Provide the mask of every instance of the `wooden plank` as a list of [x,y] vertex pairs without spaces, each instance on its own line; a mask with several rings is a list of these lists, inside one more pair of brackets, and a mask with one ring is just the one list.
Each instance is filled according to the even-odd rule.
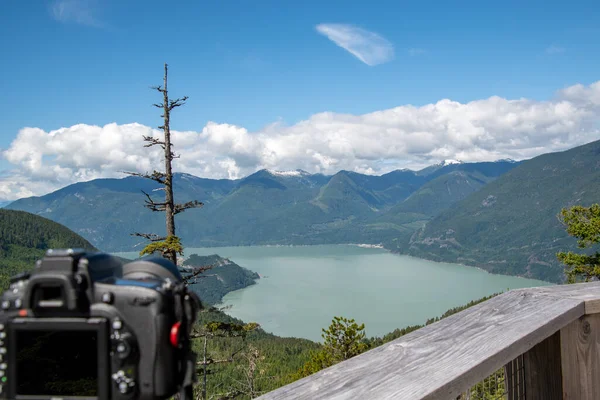
[[594,299],[590,300],[586,300],[585,303],[585,313],[587,314],[591,314],[600,313],[600,299]]
[[562,386],[561,353],[560,330],[535,346],[523,355],[525,371],[525,392],[527,395],[527,400],[561,400],[563,395]]
[[[577,297],[585,294],[577,284],[570,288],[554,286],[544,290],[526,289],[511,291],[437,322],[356,357],[266,394],[260,399],[357,399],[361,398],[394,399],[452,399],[499,368],[542,341],[584,314],[584,302]],[[556,296],[555,287],[561,293]]]
[[554,296],[562,298],[569,298],[587,301],[588,300],[595,300],[600,299],[600,281],[592,282],[575,284],[555,285],[532,288],[520,289],[514,290],[516,291],[527,292],[533,295],[537,295]]
[[582,316],[561,330],[561,352],[563,376],[562,381],[564,400],[596,400],[600,398],[600,314]]

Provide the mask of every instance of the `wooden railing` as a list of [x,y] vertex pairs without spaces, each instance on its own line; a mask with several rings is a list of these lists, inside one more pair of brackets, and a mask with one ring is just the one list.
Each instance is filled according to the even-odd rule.
[[[562,399],[585,400],[600,400],[600,282],[512,290],[348,360],[261,396],[260,399],[405,399],[409,400],[428,399],[454,400],[471,387],[502,368],[508,371],[515,366],[514,360],[521,360],[523,371],[519,398],[547,400]],[[517,396],[507,394],[502,397],[511,400]],[[507,384],[515,385],[507,375]]]

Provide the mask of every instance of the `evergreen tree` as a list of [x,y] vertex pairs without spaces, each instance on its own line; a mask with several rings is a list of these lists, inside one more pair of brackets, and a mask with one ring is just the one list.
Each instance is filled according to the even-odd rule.
[[[578,247],[582,249],[600,243],[600,204],[594,204],[590,207],[574,206],[568,209],[562,209],[559,219],[566,227],[567,232],[572,236],[578,239]],[[582,280],[587,282],[591,280],[600,278],[600,252],[596,251],[592,254],[580,254],[569,251],[557,253],[558,259],[565,264],[565,271],[568,283],[574,283]]]
[[163,125],[158,127],[165,133],[163,141],[152,136],[143,136],[144,141],[148,143],[143,147],[162,146],[164,153],[165,172],[155,171],[151,173],[143,173],[126,172],[131,175],[143,177],[157,182],[164,185],[165,198],[163,202],[155,202],[148,193],[143,192],[146,197],[145,206],[153,211],[165,212],[166,222],[166,237],[150,233],[136,233],[132,235],[143,237],[151,241],[140,253],[140,255],[153,253],[159,251],[166,258],[177,264],[177,254],[182,254],[183,250],[180,240],[176,235],[174,215],[191,208],[202,207],[202,203],[196,200],[190,201],[179,205],[174,201],[173,186],[172,160],[178,157],[172,150],[173,144],[171,139],[170,124],[170,115],[172,110],[185,104],[188,97],[169,99],[167,82],[168,72],[168,66],[165,62],[163,86],[152,87],[163,95],[163,102],[152,105],[163,110]]
[[326,329],[322,329],[322,336],[324,340],[324,344],[320,350],[311,354],[311,358],[298,372],[295,376],[296,380],[310,375],[323,369],[353,357],[367,350],[368,346],[365,340],[365,324],[358,325],[355,320],[335,316],[330,326]]

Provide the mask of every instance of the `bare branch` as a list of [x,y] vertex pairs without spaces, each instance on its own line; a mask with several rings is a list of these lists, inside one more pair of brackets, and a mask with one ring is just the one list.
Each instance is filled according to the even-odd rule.
[[188,98],[188,96],[184,96],[183,98],[179,98],[174,100],[170,100],[169,102],[168,109],[170,111],[177,107],[179,107],[185,104],[185,103]]
[[153,180],[161,184],[165,184],[165,180],[166,174],[163,173],[155,170],[152,174],[144,173],[140,173],[124,171],[120,171],[120,172],[131,175]]
[[154,202],[150,195],[142,190],[142,192],[147,198],[147,200],[145,200],[145,206],[151,210],[154,211],[165,211],[166,209],[166,203],[164,202]]
[[162,87],[163,86],[159,85],[157,86],[151,86],[150,88],[158,91],[162,93],[166,92],[165,91]]
[[175,215],[184,211],[187,209],[194,208],[199,208],[203,206],[204,205],[202,202],[195,200],[191,201],[190,201],[183,204],[174,204],[174,207],[173,212]]
[[184,276],[183,278],[183,282],[187,285],[187,284],[196,283],[196,280],[199,276],[201,274],[208,270],[212,269],[213,267],[218,266],[213,264],[214,265],[201,266],[196,269],[189,275]]
[[163,104],[156,103],[152,104],[152,105],[158,108],[164,108],[164,105]]
[[159,241],[166,240],[166,237],[160,236],[156,235],[158,234],[149,233],[151,234],[144,233],[140,233],[136,232],[129,235],[134,236],[136,236],[145,238],[153,242]]
[[164,150],[165,146],[165,142],[150,136],[147,136],[143,135],[144,142],[145,141],[149,142],[150,143],[143,146],[146,147],[150,147],[156,145],[160,145]]
[[232,362],[234,361],[233,358],[229,358],[227,359],[215,360],[211,359],[207,359],[206,362],[202,361],[197,362],[197,365],[207,365],[225,363]]

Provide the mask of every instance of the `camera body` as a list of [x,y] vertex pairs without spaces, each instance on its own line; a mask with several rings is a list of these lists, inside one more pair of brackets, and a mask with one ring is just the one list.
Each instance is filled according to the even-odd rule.
[[1,296],[0,309],[0,399],[83,399],[106,400],[163,399],[171,396],[187,387],[191,390],[195,360],[189,342],[189,334],[200,306],[199,299],[187,289],[176,266],[169,261],[159,257],[151,257],[124,264],[114,257],[104,253],[87,253],[81,250],[49,250],[31,273],[20,274],[12,278],[10,288]]

